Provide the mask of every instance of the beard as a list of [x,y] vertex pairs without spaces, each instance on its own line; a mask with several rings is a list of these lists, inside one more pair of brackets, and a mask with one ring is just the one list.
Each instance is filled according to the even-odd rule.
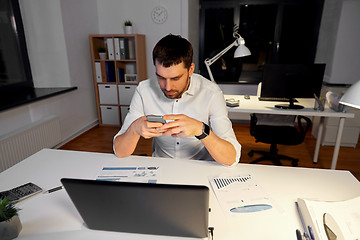
[[184,92],[188,89],[190,78],[188,73],[187,80],[187,81],[183,89],[181,90],[174,90],[176,89],[168,91],[162,88],[161,89],[165,96],[166,97],[170,99],[176,99],[181,97]]

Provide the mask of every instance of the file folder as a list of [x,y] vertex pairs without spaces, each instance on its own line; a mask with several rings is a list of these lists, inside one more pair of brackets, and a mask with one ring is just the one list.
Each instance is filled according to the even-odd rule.
[[120,60],[120,45],[119,38],[114,38],[115,52],[115,58],[116,60]]
[[126,59],[125,56],[125,40],[124,38],[120,38],[119,40],[120,52],[120,59]]
[[95,67],[96,77],[96,81],[98,82],[102,82],[102,78],[101,67],[101,63],[99,62],[95,62]]
[[114,57],[114,50],[113,39],[111,38],[107,38],[109,39],[106,39],[107,48],[108,52],[108,59],[111,60],[115,60]]

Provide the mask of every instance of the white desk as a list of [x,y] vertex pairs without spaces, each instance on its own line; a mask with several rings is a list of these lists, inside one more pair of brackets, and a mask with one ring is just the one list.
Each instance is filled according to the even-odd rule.
[[[142,166],[146,164],[159,166],[161,171],[158,178],[158,183],[196,184],[209,185],[208,176],[222,173],[235,174],[250,173],[279,207],[261,212],[243,214],[241,218],[230,219],[225,217],[211,189],[210,192],[210,206],[213,210],[210,214],[210,226],[214,226],[214,240],[250,239],[254,240],[261,239],[296,239],[295,230],[301,227],[294,203],[298,197],[326,200],[343,200],[355,197],[360,195],[360,182],[348,171],[283,167],[262,165],[240,164],[234,167],[226,167],[214,162],[199,161],[179,159],[169,159],[133,156],[119,159],[112,154],[105,154],[44,149],[1,173],[0,174],[0,190],[6,190],[31,181],[46,190],[60,185],[60,179],[64,177],[94,179],[102,166]],[[83,226],[83,222],[65,191],[61,190],[50,194],[39,194],[19,203],[18,207],[22,209],[19,213],[23,228],[17,240],[68,239],[139,239],[143,240],[154,239],[183,239],[173,237],[109,232],[89,230]]]
[[[297,99],[299,103],[294,103],[296,104],[304,106],[304,108],[299,110],[283,109],[273,107],[280,102],[263,101],[259,101],[257,96],[250,96],[250,99],[244,99],[244,95],[225,95],[225,99],[232,98],[240,101],[239,107],[228,107],[228,113],[258,113],[269,114],[292,115],[298,115],[320,117],[320,121],[316,144],[313,158],[313,162],[317,164],[323,130],[324,121],[325,117],[331,117],[340,118],[339,127],[338,126],[337,136],[334,148],[333,156],[331,165],[331,169],[336,169],[336,166],[338,157],[343,129],[346,118],[354,118],[354,114],[352,113],[336,112],[331,109],[326,107],[324,111],[320,111],[314,110],[314,99]],[[280,104],[286,104],[285,102]]]

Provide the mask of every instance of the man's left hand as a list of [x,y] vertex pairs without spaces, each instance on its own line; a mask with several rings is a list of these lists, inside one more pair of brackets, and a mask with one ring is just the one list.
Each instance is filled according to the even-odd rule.
[[202,122],[187,116],[188,115],[181,114],[177,114],[179,115],[165,115],[162,117],[166,120],[172,120],[174,121],[170,121],[163,125],[160,129],[165,131],[162,136],[166,136],[170,135],[173,137],[185,137],[198,136],[202,134],[203,124]]

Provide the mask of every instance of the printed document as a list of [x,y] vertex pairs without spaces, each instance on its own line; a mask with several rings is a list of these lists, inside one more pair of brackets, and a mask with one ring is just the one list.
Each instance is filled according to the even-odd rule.
[[95,180],[110,181],[116,181],[133,182],[152,183],[156,183],[159,171],[159,166],[104,166],[98,174]]
[[248,174],[243,174],[239,175],[223,175],[213,176],[209,177],[210,184],[226,216],[238,216],[243,214],[241,213],[257,212],[272,209],[275,205],[267,193],[262,189],[260,185],[255,182],[252,175]]

